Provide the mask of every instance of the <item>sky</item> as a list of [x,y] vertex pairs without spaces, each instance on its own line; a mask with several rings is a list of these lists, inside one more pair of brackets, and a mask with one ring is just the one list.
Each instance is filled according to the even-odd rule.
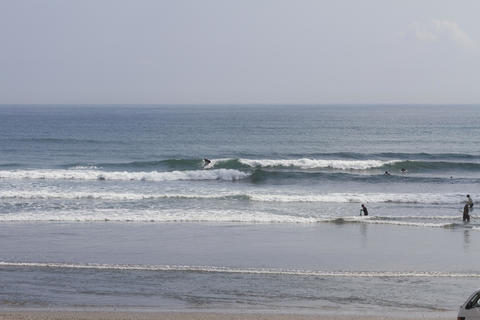
[[480,104],[480,0],[447,1],[437,0],[201,0],[0,0],[0,104]]

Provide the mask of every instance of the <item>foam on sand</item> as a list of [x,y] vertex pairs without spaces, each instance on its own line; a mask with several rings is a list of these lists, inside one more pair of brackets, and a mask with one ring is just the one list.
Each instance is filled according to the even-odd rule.
[[230,273],[246,274],[279,275],[308,276],[337,277],[358,277],[375,278],[384,277],[407,278],[427,278],[436,277],[459,278],[480,278],[480,273],[468,272],[469,273],[455,272],[421,271],[347,271],[309,270],[283,269],[259,268],[237,268],[218,266],[199,266],[177,265],[141,265],[119,264],[87,264],[67,263],[45,262],[18,262],[0,261],[0,267],[18,267],[41,268],[87,269],[108,270],[143,271],[170,271],[193,272]]

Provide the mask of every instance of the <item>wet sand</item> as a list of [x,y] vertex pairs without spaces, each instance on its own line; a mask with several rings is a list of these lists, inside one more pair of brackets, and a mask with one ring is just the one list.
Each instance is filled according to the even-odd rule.
[[[329,315],[306,315],[284,314],[259,314],[243,313],[239,314],[221,313],[208,313],[198,312],[194,313],[174,312],[122,312],[110,311],[106,312],[102,311],[4,311],[0,313],[0,320],[99,320],[151,320],[155,319],[166,320],[291,320],[368,320],[396,320],[413,319],[413,315],[397,316],[375,316],[343,315],[339,316]],[[451,319],[452,317],[445,315],[445,316],[432,318],[422,317],[425,320],[430,320]]]

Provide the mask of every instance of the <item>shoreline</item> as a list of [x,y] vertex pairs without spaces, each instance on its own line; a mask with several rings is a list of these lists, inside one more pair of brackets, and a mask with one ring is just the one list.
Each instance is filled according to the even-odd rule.
[[293,320],[383,320],[408,320],[420,317],[425,320],[434,320],[453,319],[449,313],[441,316],[430,316],[420,315],[419,313],[399,312],[394,316],[390,313],[381,315],[337,314],[307,314],[283,313],[279,314],[246,312],[242,313],[210,312],[152,311],[116,311],[56,310],[18,310],[4,311],[0,310],[0,320],[106,320],[152,320],[156,319],[167,320]]

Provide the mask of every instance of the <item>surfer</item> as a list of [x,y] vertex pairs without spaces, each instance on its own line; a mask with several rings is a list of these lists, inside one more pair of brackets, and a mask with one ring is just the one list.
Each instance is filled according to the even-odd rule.
[[463,222],[470,222],[469,208],[469,204],[467,203],[466,203],[463,210]]
[[368,216],[368,211],[365,205],[363,203],[361,206],[360,214],[361,216],[363,212],[363,216]]
[[387,171],[386,170],[384,174],[388,176],[392,175]]
[[211,162],[212,161],[206,158],[203,159],[204,163],[203,166],[205,167],[209,165]]
[[473,201],[470,196],[471,195],[467,194],[467,203],[469,207],[469,209],[473,209]]
[[401,170],[400,170],[402,174],[408,173],[407,172],[407,170],[406,169],[402,167]]

